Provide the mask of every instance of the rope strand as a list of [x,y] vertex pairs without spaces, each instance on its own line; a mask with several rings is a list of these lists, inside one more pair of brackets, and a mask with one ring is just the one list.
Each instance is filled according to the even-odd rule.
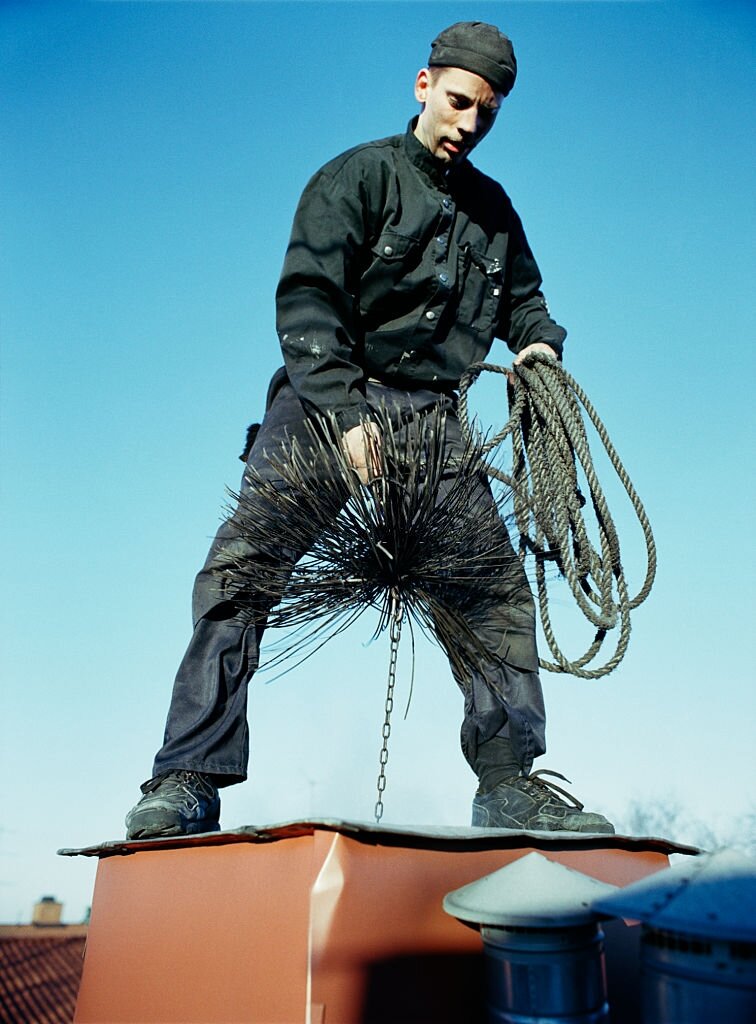
[[[460,381],[459,420],[466,440],[472,439],[468,407],[468,391],[483,371],[504,374],[509,380],[510,417],[505,426],[481,447],[487,456],[510,437],[514,461],[509,475],[489,462],[483,463],[487,474],[512,489],[515,521],[519,536],[520,558],[534,555],[537,596],[543,632],[553,661],[539,660],[541,668],[585,678],[599,678],[611,672],[624,657],[630,638],[630,612],[647,599],[656,573],[656,548],[648,518],[640,500],[596,410],[572,376],[556,360],[536,352],[511,369],[487,363],[473,364]],[[621,557],[619,538],[593,463],[582,412],[591,423],[629,499],[642,530],[646,547],[646,576],[637,594],[630,598]],[[568,583],[580,612],[596,630],[594,639],[582,656],[568,660],[557,642],[551,623],[546,562],[553,561]],[[609,632],[620,627],[614,654],[599,668],[587,668],[600,651]],[[593,511],[599,546],[592,544],[586,522],[587,510]],[[588,500],[580,490],[579,469],[587,482]]]

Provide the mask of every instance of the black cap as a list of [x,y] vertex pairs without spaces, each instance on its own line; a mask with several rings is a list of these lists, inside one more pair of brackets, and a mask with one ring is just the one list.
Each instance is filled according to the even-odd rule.
[[428,62],[428,67],[457,67],[483,77],[497,91],[506,96],[511,90],[516,79],[517,66],[511,41],[493,25],[480,22],[458,22],[442,31],[431,44],[431,52]]

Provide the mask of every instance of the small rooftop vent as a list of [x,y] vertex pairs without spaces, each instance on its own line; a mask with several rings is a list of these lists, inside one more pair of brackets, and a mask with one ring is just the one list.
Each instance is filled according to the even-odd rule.
[[732,849],[700,856],[646,878],[608,896],[597,898],[596,908],[614,916],[638,919],[643,923],[641,946],[643,1020],[645,1024],[709,1024],[716,1020],[732,1024],[751,1024],[756,1018],[756,861]]
[[602,933],[592,903],[616,889],[532,852],[503,868],[447,895],[443,903],[446,913],[480,928],[486,959],[488,1013],[491,1024],[528,1024],[552,1019],[569,1024],[599,1024],[609,1019],[607,1002]]

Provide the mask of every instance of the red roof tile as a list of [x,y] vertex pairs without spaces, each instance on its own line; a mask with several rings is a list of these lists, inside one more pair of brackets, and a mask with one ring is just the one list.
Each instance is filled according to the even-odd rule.
[[54,934],[41,929],[33,930],[19,928],[15,934],[5,927],[0,934],[0,1020],[21,1024],[69,1024],[73,1019],[82,968],[86,934],[81,928],[69,929],[54,928]]

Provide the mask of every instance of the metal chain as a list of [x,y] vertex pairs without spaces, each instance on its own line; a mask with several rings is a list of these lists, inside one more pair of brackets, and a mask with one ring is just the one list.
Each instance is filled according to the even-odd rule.
[[401,634],[403,611],[401,600],[397,590],[392,590],[389,628],[390,642],[390,654],[385,707],[385,715],[382,731],[382,745],[379,758],[379,773],[377,781],[377,790],[378,796],[374,811],[376,823],[380,823],[384,811],[383,796],[387,783],[386,768],[388,757],[388,744],[391,732],[391,716],[393,709],[398,651]]

